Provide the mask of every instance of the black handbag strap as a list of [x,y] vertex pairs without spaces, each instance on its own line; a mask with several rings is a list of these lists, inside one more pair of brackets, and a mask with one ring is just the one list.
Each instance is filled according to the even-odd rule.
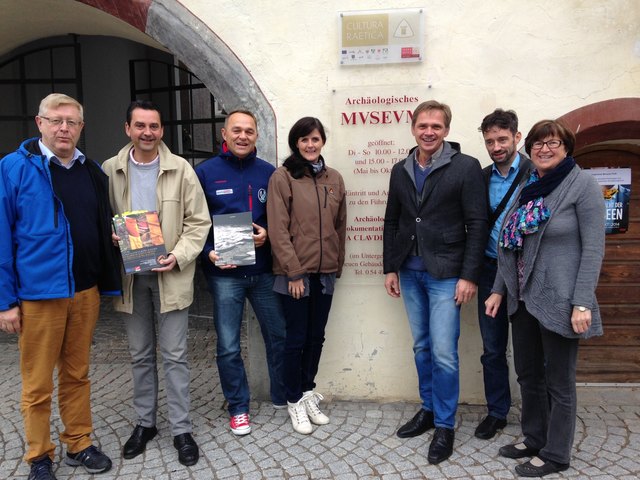
[[514,179],[509,189],[505,195],[502,199],[500,203],[496,208],[491,214],[489,220],[489,230],[492,230],[495,223],[500,216],[504,210],[508,202],[516,188],[519,184],[525,173],[525,169],[521,168],[520,169],[517,175]]

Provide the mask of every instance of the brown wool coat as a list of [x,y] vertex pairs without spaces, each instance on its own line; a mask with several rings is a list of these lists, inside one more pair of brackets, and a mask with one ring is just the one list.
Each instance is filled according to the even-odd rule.
[[315,178],[308,174],[299,179],[294,179],[285,167],[279,167],[271,177],[269,184],[267,207],[268,229],[273,255],[273,270],[276,275],[285,275],[291,279],[296,279],[307,273],[336,273],[340,277],[345,257],[346,217],[346,195],[344,183],[340,174],[334,169],[326,167]]

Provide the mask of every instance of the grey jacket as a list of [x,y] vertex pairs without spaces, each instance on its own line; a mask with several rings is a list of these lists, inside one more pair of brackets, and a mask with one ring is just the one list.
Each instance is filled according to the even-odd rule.
[[[576,166],[545,200],[545,205],[550,211],[550,218],[540,226],[538,232],[525,236],[523,252],[524,264],[523,290],[520,296],[523,300],[527,309],[545,328],[568,338],[586,338],[602,334],[602,322],[595,294],[604,253],[605,237],[604,228],[605,208],[600,187],[592,175]],[[498,246],[498,273],[492,290],[507,297],[508,314],[512,316],[518,308],[518,277],[516,261],[517,253]],[[580,336],[572,330],[571,321],[573,306],[584,306],[592,310],[592,323],[590,329]],[[515,202],[507,214],[507,219],[519,207]]]

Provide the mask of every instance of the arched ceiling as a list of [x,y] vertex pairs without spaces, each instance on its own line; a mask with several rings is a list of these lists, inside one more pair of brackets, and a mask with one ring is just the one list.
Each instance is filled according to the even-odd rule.
[[141,31],[130,24],[103,11],[75,0],[0,0],[0,56],[4,55],[23,44],[42,38],[72,33],[84,35],[108,35],[124,38],[156,48],[166,50],[163,46]]
[[90,35],[106,35],[124,38],[170,52],[198,77],[220,101],[227,111],[237,108],[248,108],[256,114],[261,131],[258,147],[262,153],[262,157],[273,163],[277,160],[276,137],[276,119],[273,109],[248,69],[220,38],[200,19],[196,17],[178,0],[0,0],[0,57],[22,45],[43,38],[69,34]]

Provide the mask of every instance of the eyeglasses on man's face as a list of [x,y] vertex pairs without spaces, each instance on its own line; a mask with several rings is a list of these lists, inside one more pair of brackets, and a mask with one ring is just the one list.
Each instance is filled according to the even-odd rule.
[[544,142],[542,141],[537,141],[532,143],[532,149],[536,150],[540,150],[541,149],[546,145],[551,150],[559,148],[562,144],[563,142],[559,140],[552,140]]
[[58,118],[52,118],[44,116],[40,116],[40,118],[47,120],[49,124],[55,127],[61,127],[65,122],[68,128],[75,128],[81,125],[83,121],[77,120]]

